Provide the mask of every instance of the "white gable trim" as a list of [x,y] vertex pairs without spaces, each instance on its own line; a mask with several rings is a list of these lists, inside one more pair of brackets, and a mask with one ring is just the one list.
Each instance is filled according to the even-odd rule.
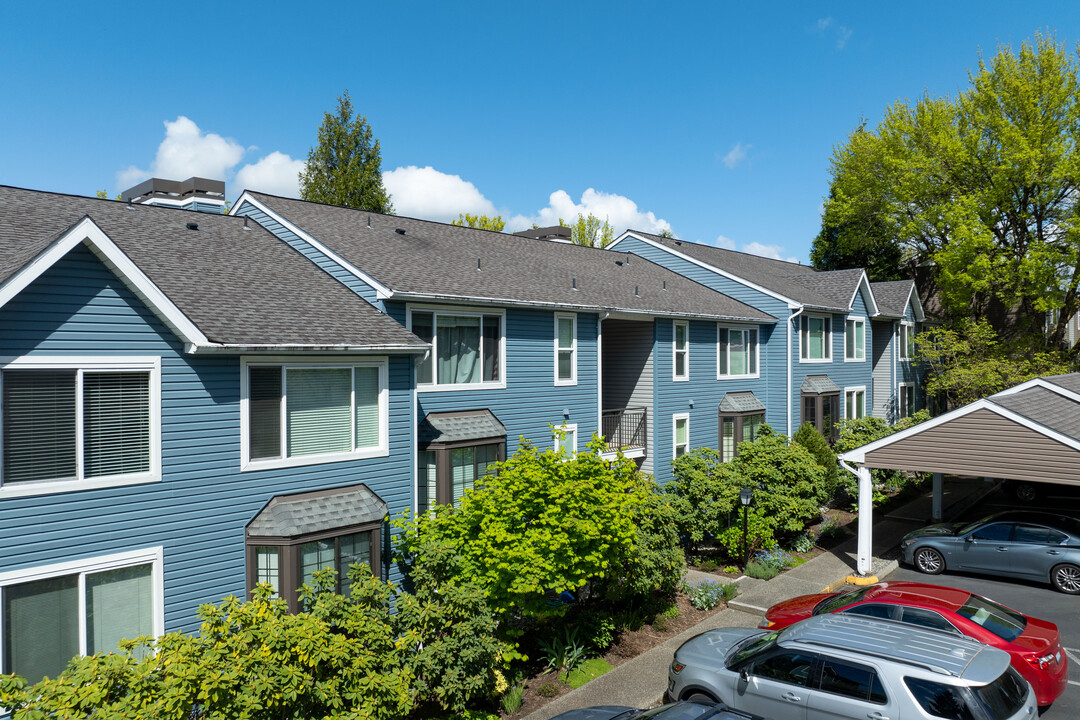
[[393,291],[389,288],[347,261],[298,227],[244,191],[240,198],[236,201],[230,210],[229,215],[238,215],[237,211],[245,201],[265,213],[347,271],[375,289],[378,298],[382,300],[388,299],[393,295]]
[[850,313],[854,307],[854,302],[860,290],[865,287],[866,291],[865,297],[869,299],[869,302],[872,307],[867,307],[867,314],[871,316],[875,316],[879,314],[878,307],[867,277],[865,270],[863,270],[859,281],[853,294],[848,303]]
[[1043,388],[1074,401],[1080,403],[1080,394],[1068,390],[1049,381],[1044,378],[1040,377],[1025,382],[1018,385],[995,394],[990,398],[1012,395],[1029,389],[1035,387],[1039,387]]
[[79,244],[85,242],[91,251],[160,319],[183,342],[196,345],[211,345],[205,336],[105,233],[90,217],[84,217],[37,256],[0,286],[0,307],[4,306]]
[[915,318],[917,322],[925,322],[925,316],[923,308],[914,283],[912,283],[912,286],[909,292],[908,304],[912,305],[913,307]]
[[788,304],[789,309],[795,310],[803,306],[803,304],[786,296],[780,294],[702,261],[698,260],[650,239],[639,235],[631,231],[626,231],[606,247],[609,250],[613,249],[617,243],[626,238],[631,237],[672,255],[757,291]]
[[875,451],[881,448],[908,438],[979,410],[988,410],[1015,423],[1061,443],[1080,452],[1080,440],[1056,431],[994,403],[989,398],[984,398],[933,419],[855,449],[839,456],[841,460],[853,463],[860,464],[864,462],[866,453]]

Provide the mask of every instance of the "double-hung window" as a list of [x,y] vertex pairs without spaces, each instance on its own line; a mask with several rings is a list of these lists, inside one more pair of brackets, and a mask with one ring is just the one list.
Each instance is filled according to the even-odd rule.
[[802,361],[813,362],[825,362],[831,360],[831,318],[826,316],[812,316],[802,315],[801,319],[800,344]]
[[564,424],[554,427],[554,450],[558,453],[563,452],[569,456],[576,454],[577,450],[577,424]]
[[718,379],[738,377],[758,377],[758,330],[752,329],[718,327]]
[[577,348],[576,315],[558,314],[555,317],[555,345],[554,349],[555,385],[574,385],[577,381]]
[[684,381],[689,379],[689,326],[687,322],[676,321],[673,325],[673,379],[677,381]]
[[673,416],[673,454],[675,458],[679,458],[689,452],[690,448],[689,431],[689,414],[678,414]]
[[897,341],[898,355],[898,360],[911,360],[914,356],[915,349],[914,340],[914,328],[913,324],[906,322],[901,322],[898,327]]
[[161,594],[161,548],[139,551],[0,574],[0,611],[3,646],[0,674],[18,673],[34,684],[46,676],[55,677],[63,671],[73,656],[117,651],[119,641],[146,635],[160,635],[163,631]]
[[26,494],[152,481],[159,477],[160,365],[159,359],[89,358],[82,359],[22,358],[4,364],[0,372],[2,418],[0,480],[3,494]]
[[431,352],[416,363],[417,384],[422,389],[469,387],[486,384],[501,387],[505,381],[503,374],[504,354],[503,342],[504,332],[504,314],[498,313],[414,309],[410,311],[410,329],[416,336],[432,344]]
[[900,383],[898,387],[898,405],[899,417],[909,417],[915,412],[915,388],[913,383]]
[[387,365],[385,360],[367,360],[345,363],[280,363],[244,362],[246,467],[290,466],[387,454]]
[[864,319],[860,318],[848,318],[845,323],[845,361],[865,361],[865,348],[866,344],[865,331],[866,324]]
[[857,419],[865,416],[865,402],[866,390],[864,386],[859,387],[845,388],[845,419]]

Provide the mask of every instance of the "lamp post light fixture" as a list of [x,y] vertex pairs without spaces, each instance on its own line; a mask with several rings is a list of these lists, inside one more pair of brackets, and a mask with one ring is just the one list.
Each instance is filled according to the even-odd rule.
[[744,571],[748,561],[748,509],[753,497],[753,489],[749,487],[743,487],[739,493],[739,500],[742,506],[743,512],[743,538],[744,560]]

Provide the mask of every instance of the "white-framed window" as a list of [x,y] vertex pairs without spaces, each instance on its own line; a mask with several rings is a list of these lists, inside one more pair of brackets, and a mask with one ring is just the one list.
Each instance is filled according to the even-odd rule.
[[845,388],[844,392],[845,400],[845,419],[855,419],[864,417],[866,413],[866,390],[865,386],[852,387]]
[[160,461],[161,358],[89,357],[59,358],[30,356],[0,360],[0,455],[0,496],[32,495],[157,481],[161,478]]
[[758,377],[759,373],[758,356],[758,329],[718,326],[717,379],[740,377]]
[[554,385],[575,385],[577,381],[577,330],[576,315],[572,314],[556,314],[554,319],[555,327],[554,350]]
[[34,684],[46,676],[55,677],[63,671],[72,657],[116,650],[120,640],[146,635],[163,635],[162,548],[157,547],[95,558],[0,573],[0,630],[4,651],[0,657],[0,674],[18,673]]
[[673,326],[673,381],[685,381],[689,379],[689,324],[684,321],[674,321]]
[[474,389],[478,386],[505,388],[505,312],[485,310],[409,307],[407,322],[409,329],[421,339],[431,343],[432,348],[429,354],[419,359],[416,364],[417,389],[422,391]]
[[351,361],[295,362],[244,358],[241,369],[243,470],[293,466],[388,455],[388,404],[387,361],[384,357]]
[[760,429],[764,422],[764,413],[758,412],[721,414],[720,421],[720,454],[722,462],[730,462],[738,453],[738,445],[742,442],[753,442],[758,438]]
[[910,416],[916,411],[915,391],[915,387],[913,383],[900,383],[898,387],[898,416],[901,418]]
[[553,437],[554,451],[561,452],[565,451],[569,455],[577,454],[577,424],[573,423],[566,423],[554,427],[555,431]]
[[682,414],[677,414],[673,416],[673,457],[677,458],[689,452],[690,448],[689,431],[689,415],[684,413]]
[[832,342],[831,327],[831,317],[825,316],[801,315],[800,346],[800,358],[802,362],[831,362],[831,346]]
[[864,318],[854,318],[848,317],[845,322],[845,362],[852,362],[865,361],[866,335],[865,337],[866,323]]
[[898,325],[897,338],[898,360],[911,360],[914,356],[915,349],[914,340],[914,323],[903,321]]

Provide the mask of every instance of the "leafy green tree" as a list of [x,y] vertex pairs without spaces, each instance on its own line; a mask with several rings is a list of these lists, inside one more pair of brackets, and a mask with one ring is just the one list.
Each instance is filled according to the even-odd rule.
[[306,165],[299,175],[301,197],[305,200],[387,214],[393,213],[390,197],[382,182],[380,145],[378,139],[374,138],[366,117],[355,114],[349,93],[345,91],[338,99],[337,114],[326,113],[318,131],[317,144],[310,149]]
[[[101,189],[95,192],[95,196],[100,199],[108,199],[109,197],[107,189]],[[122,200],[122,193],[118,193],[114,199],[117,200]]]
[[739,487],[733,482],[733,478],[724,472],[724,466],[717,451],[707,447],[698,447],[672,461],[672,479],[664,487],[676,516],[676,523],[679,533],[687,542],[687,549],[692,552],[701,545],[717,538],[728,526],[731,513],[738,504]]
[[807,422],[800,426],[793,436],[792,441],[805,447],[814,457],[818,464],[825,471],[824,482],[825,486],[824,493],[826,498],[831,499],[836,491],[838,479],[838,463],[836,454],[822,434],[817,429],[813,423]]
[[604,248],[612,242],[614,238],[613,229],[606,217],[602,222],[596,215],[590,214],[579,214],[574,222],[569,224],[560,217],[559,224],[571,228],[571,242],[583,246]]
[[[855,268],[864,268],[871,283],[905,279],[903,249],[899,244],[891,241],[880,214],[868,203],[850,209],[838,203],[831,202],[826,204],[822,230],[812,243],[810,255],[811,264],[818,270],[837,270]],[[854,134],[848,142],[853,145],[866,138],[866,132]],[[836,199],[839,189],[834,186],[830,193],[830,199]],[[851,162],[857,162],[859,155],[853,150]]]
[[888,109],[875,129],[857,128],[833,156],[831,192],[826,204],[817,258],[833,253],[822,245],[834,242],[836,255],[852,254],[845,243],[859,244],[859,232],[881,253],[900,253],[932,263],[946,320],[988,317],[1000,337],[1032,336],[1042,340],[1044,312],[1061,307],[1060,319],[1050,334],[1049,343],[1056,346],[1064,338],[1067,320],[1080,308],[1080,207],[1080,83],[1076,56],[1049,38],[1039,36],[1015,53],[1004,47],[969,76],[969,86],[954,99],[925,97],[913,104],[901,101]]
[[491,216],[481,215],[473,215],[466,213],[462,213],[457,220],[451,222],[452,225],[488,230],[496,232],[502,232],[505,227],[505,222],[500,215]]

